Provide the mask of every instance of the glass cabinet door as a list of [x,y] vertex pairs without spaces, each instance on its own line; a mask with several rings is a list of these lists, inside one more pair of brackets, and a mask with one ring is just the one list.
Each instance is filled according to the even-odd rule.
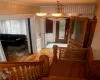
[[70,30],[69,34],[69,38],[68,39],[69,43],[75,46],[83,47],[85,39],[86,39],[87,30],[88,24],[88,18],[83,18],[76,17],[72,18],[70,22],[70,25],[69,32]]
[[82,41],[82,36],[84,28],[84,21],[77,20],[73,20],[72,26],[71,39],[72,39],[81,43]]

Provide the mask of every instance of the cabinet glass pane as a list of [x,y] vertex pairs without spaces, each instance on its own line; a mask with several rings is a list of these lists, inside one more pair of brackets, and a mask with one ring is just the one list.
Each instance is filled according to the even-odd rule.
[[82,42],[82,37],[84,29],[84,21],[77,20],[73,20],[72,27],[71,39],[76,40],[74,41]]
[[59,39],[64,39],[65,37],[65,27],[66,21],[65,20],[61,20],[60,22],[59,20]]

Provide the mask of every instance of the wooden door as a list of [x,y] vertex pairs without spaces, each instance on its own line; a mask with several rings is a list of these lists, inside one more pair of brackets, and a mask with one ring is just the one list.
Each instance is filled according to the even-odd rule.
[[69,19],[66,20],[56,21],[56,40],[54,41],[62,43],[67,43],[68,37],[69,24]]
[[70,21],[69,33],[68,38],[68,46],[70,47],[74,47],[72,48],[77,47],[84,47],[84,44],[86,40],[87,34],[88,20],[88,18],[84,18],[74,17],[75,18],[71,18]]

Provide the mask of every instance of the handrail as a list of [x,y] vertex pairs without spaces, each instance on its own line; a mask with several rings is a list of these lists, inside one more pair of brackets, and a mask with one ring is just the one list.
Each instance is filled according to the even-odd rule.
[[75,55],[73,56],[77,58],[78,61],[78,59],[81,60],[86,60],[89,48],[75,48],[63,47],[59,47],[56,45],[54,45],[53,48],[54,57],[52,58],[54,58],[54,62],[57,61],[58,58],[57,57],[58,53],[59,55],[59,59],[61,59],[63,58],[61,57],[65,57],[62,59],[64,59],[68,59],[69,58],[65,56],[70,56],[70,58],[74,57],[71,55]]
[[37,80],[44,76],[49,74],[49,70],[48,72],[49,66],[48,68],[49,64],[48,66],[49,63],[48,58],[46,55],[42,55],[41,57],[40,55],[39,62],[0,62],[0,80],[4,80],[2,79],[7,78],[7,80]]

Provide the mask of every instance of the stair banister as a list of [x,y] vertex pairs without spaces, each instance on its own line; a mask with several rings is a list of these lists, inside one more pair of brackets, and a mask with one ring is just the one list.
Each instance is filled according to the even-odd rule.
[[53,62],[55,62],[56,64],[57,60],[57,56],[58,46],[57,45],[53,45]]
[[37,80],[48,74],[49,74],[49,58],[45,55],[41,55],[38,62],[0,62],[0,80]]

